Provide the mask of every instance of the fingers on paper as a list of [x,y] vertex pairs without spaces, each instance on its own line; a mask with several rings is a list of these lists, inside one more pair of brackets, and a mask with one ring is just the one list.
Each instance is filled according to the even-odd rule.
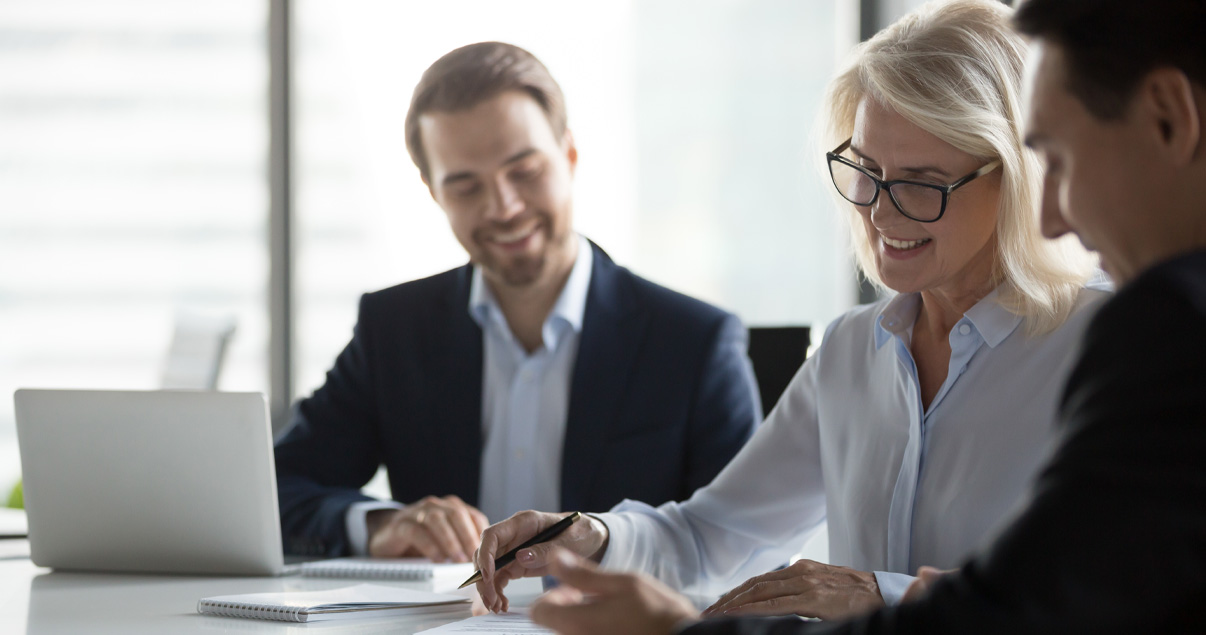
[[786,580],[800,574],[789,567],[752,577],[724,594],[712,605],[702,613],[706,616],[717,615],[728,609],[750,602],[760,601],[773,596],[767,594],[772,592],[768,586],[768,583]]
[[706,616],[725,614],[730,615],[779,615],[792,612],[790,605],[798,590],[789,581],[779,580],[763,580],[753,584],[740,593],[723,602],[719,602],[704,612]]

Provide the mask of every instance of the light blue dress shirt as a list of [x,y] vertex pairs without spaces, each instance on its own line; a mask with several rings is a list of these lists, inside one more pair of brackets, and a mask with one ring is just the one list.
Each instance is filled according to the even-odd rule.
[[592,250],[585,238],[579,237],[577,259],[561,293],[542,327],[543,346],[529,354],[515,337],[478,267],[474,269],[470,293],[469,310],[484,334],[484,354],[482,416],[483,447],[479,507],[492,523],[502,521],[516,512],[528,509],[560,510],[561,461],[571,385],[593,264]]
[[956,567],[1022,504],[1026,491],[1051,448],[1058,400],[1086,324],[1107,293],[1085,288],[1071,317],[1051,334],[1028,336],[1020,318],[998,304],[996,291],[969,309],[950,331],[951,355],[946,379],[927,409],[922,406],[916,367],[909,345],[920,302],[919,294],[906,294],[850,311],[830,325],[818,350],[807,360],[755,436],[713,482],[682,503],[667,503],[658,508],[627,500],[602,517],[610,529],[610,544],[602,563],[605,568],[642,570],[658,577],[676,589],[712,595],[786,563],[815,529],[828,521],[830,563],[875,572],[886,602],[897,602],[918,566]]
[[[528,355],[513,334],[478,266],[473,269],[468,310],[483,332],[483,393],[482,404],[483,446],[479,508],[493,524],[525,509],[559,510],[561,458],[572,378],[593,265],[593,253],[589,242],[578,235],[578,253],[570,275],[542,329],[543,347]],[[401,509],[402,505],[394,501],[365,501],[352,504],[345,515],[345,527],[353,555],[367,555],[367,513],[381,509]]]

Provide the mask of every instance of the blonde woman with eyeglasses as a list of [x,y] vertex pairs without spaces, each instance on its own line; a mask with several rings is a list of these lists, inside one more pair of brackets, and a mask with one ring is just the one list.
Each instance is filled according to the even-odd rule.
[[[1011,9],[991,0],[959,0],[927,4],[860,46],[826,93],[821,155],[841,213],[849,219],[854,253],[865,277],[892,292],[886,300],[855,308],[835,321],[755,436],[715,480],[687,501],[654,508],[630,501],[575,525],[551,543],[519,551],[517,563],[496,573],[492,560],[558,520],[559,515],[525,511],[486,531],[476,559],[486,578],[478,586],[487,609],[506,609],[502,588],[512,578],[546,573],[550,547],[563,546],[612,570],[644,571],[677,590],[702,595],[724,594],[703,615],[791,614],[834,619],[899,601],[919,565],[953,568],[983,543],[1017,506],[1049,449],[1060,391],[1086,321],[1107,293],[1086,288],[1095,264],[1079,243],[1043,241],[1038,230],[1042,168],[1023,143],[1020,90],[1026,45],[1010,28]],[[831,565],[804,560],[780,569],[811,533],[827,521]]]

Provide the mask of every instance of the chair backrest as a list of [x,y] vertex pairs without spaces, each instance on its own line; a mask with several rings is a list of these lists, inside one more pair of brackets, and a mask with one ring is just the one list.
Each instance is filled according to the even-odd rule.
[[206,316],[185,314],[177,316],[172,339],[161,377],[161,388],[174,389],[216,390],[225,353],[236,327],[235,317],[229,316]]
[[769,414],[804,361],[810,344],[810,329],[806,326],[788,326],[786,327],[750,327],[748,353],[751,360],[758,385],[764,413]]

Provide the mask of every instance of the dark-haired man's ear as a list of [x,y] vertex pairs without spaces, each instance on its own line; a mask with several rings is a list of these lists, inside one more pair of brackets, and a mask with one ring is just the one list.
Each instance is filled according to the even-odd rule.
[[1192,81],[1181,71],[1174,68],[1160,68],[1149,73],[1142,82],[1139,94],[1154,119],[1159,145],[1174,163],[1181,165],[1193,161],[1198,154],[1202,139],[1202,91],[1196,91]]

